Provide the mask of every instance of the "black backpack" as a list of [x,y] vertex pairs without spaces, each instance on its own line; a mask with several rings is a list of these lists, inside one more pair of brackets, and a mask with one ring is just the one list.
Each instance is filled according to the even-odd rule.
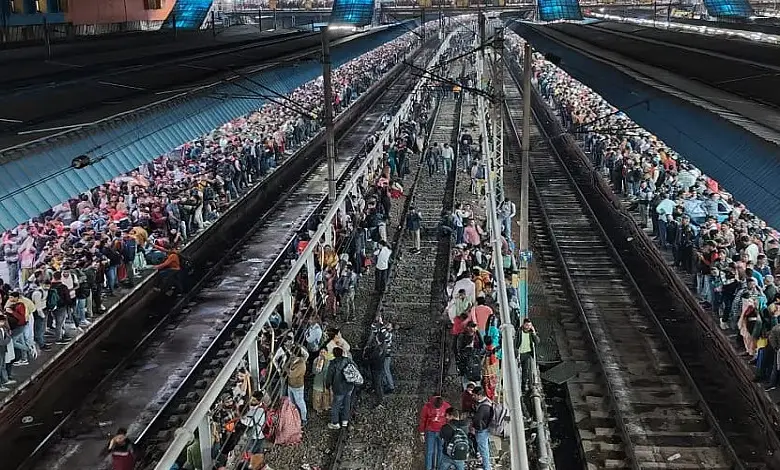
[[456,461],[463,461],[467,460],[470,452],[470,442],[466,433],[460,428],[451,425],[453,428],[453,435],[449,440],[445,442],[443,448],[444,454]]
[[467,380],[477,382],[482,379],[482,358],[478,351],[473,348],[468,348],[463,351],[461,369],[461,373],[465,376]]

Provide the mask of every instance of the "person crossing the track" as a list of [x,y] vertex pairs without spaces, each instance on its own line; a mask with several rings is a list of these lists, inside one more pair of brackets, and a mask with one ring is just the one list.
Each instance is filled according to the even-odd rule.
[[522,388],[525,393],[530,389],[534,354],[535,349],[540,340],[533,324],[530,318],[524,318],[520,334],[520,345],[518,351],[518,359],[521,370],[522,378]]
[[293,356],[290,360],[287,367],[287,396],[298,409],[301,421],[301,426],[306,426],[308,419],[307,408],[304,395],[304,391],[305,379],[309,354],[306,348],[301,346],[295,346]]
[[439,463],[438,470],[465,470],[468,457],[471,445],[468,438],[469,424],[468,419],[462,419],[462,414],[456,408],[450,407],[445,412],[445,417],[446,421],[439,434],[442,446],[441,459]]
[[432,177],[438,171],[437,164],[437,154],[440,150],[436,141],[425,151],[425,161],[428,172],[428,177]]
[[110,441],[108,445],[108,450],[111,455],[113,470],[133,470],[136,462],[135,447],[133,443],[127,436],[127,430],[124,428],[120,428]]
[[420,253],[421,249],[421,235],[422,217],[419,211],[414,206],[410,206],[409,210],[406,217],[406,226],[412,235],[414,247],[414,253]]
[[444,143],[442,151],[442,155],[443,169],[445,176],[448,176],[452,170],[454,159],[454,152],[452,148],[449,143]]
[[472,426],[480,459],[481,459],[483,470],[492,470],[492,465],[490,455],[489,430],[490,424],[493,417],[493,404],[485,394],[484,390],[480,385],[474,388],[473,394],[476,400],[474,416],[472,418]]
[[333,358],[329,364],[325,382],[327,388],[331,390],[333,396],[331,406],[331,421],[328,425],[328,429],[335,430],[348,427],[349,422],[349,418],[351,411],[351,402],[355,384],[349,381],[345,373],[345,369],[350,365],[355,366],[351,359],[345,357],[344,352],[340,347],[333,348]]
[[376,257],[375,280],[375,291],[380,294],[386,292],[390,271],[390,259],[392,255],[392,251],[388,244],[385,240],[379,240],[377,249],[375,250],[374,255]]
[[512,235],[512,220],[516,214],[516,207],[514,203],[509,199],[505,198],[499,207],[499,215],[501,219],[501,223],[502,229],[504,235],[507,239],[511,239]]
[[439,467],[442,457],[442,442],[439,435],[442,428],[446,423],[445,413],[450,408],[450,404],[443,399],[440,395],[433,395],[429,400],[422,408],[420,415],[418,429],[421,440],[425,446],[425,466],[426,470],[435,470]]

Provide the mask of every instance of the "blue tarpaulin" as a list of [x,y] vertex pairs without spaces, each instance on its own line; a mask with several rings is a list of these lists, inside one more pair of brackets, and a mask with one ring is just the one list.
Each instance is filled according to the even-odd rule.
[[[79,194],[133,169],[231,120],[259,109],[265,103],[261,98],[252,96],[248,89],[263,95],[269,94],[258,83],[285,95],[305,83],[321,75],[321,66],[317,60],[308,60],[263,71],[250,77],[214,86],[212,90],[195,95],[185,100],[161,105],[140,115],[132,115],[70,133],[47,142],[32,145],[13,160],[0,166],[0,230],[7,230]],[[403,34],[407,30],[398,26],[334,47],[331,54],[334,68]],[[83,154],[107,158],[80,170],[69,168],[72,159]]]

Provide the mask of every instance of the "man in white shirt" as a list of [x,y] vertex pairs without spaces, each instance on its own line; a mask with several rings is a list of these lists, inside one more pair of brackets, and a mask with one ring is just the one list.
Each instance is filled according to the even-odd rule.
[[379,248],[374,253],[376,260],[375,289],[378,293],[382,293],[386,290],[389,277],[389,265],[392,252],[386,241],[382,240],[378,241]]
[[667,193],[662,193],[661,195],[662,199],[656,207],[656,212],[658,215],[658,240],[662,250],[667,248],[667,215],[673,215],[675,207],[675,203],[669,198]]
[[512,220],[516,214],[516,207],[514,203],[510,200],[505,198],[499,207],[499,214],[501,218],[502,227],[506,238],[511,241],[512,233]]
[[444,170],[445,175],[448,175],[452,168],[453,163],[454,159],[454,152],[451,146],[446,142],[442,150],[442,155]]

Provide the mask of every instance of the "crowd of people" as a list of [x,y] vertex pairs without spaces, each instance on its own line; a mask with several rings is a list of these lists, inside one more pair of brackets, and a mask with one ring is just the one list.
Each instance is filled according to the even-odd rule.
[[[212,411],[212,438],[216,467],[267,469],[266,452],[271,445],[295,445],[302,443],[302,431],[313,413],[327,420],[329,429],[336,430],[348,427],[352,400],[356,389],[361,388],[375,392],[380,407],[385,393],[391,393],[395,387],[391,367],[394,331],[392,322],[379,316],[373,320],[369,337],[360,357],[354,358],[349,340],[343,337],[338,325],[353,319],[356,315],[355,292],[373,270],[373,290],[378,293],[386,291],[391,253],[387,230],[393,203],[402,193],[402,180],[409,171],[405,161],[415,153],[418,133],[428,124],[430,102],[425,98],[413,103],[408,120],[402,123],[394,141],[384,146],[381,166],[364,178],[359,194],[347,199],[344,210],[333,220],[334,244],[326,245],[311,239],[323,221],[315,215],[293,242],[296,257],[311,243],[315,243],[315,304],[309,304],[308,276],[305,270],[299,273],[293,291],[294,297],[292,319],[285,320],[281,309],[273,315],[258,341],[260,375],[259,381],[250,374],[248,363],[237,370],[234,382]],[[183,457],[182,468],[200,469],[199,444],[195,438]],[[378,133],[365,141],[364,150],[373,148],[378,140]]]
[[[661,250],[671,253],[675,266],[695,277],[693,289],[705,307],[710,309],[719,321],[721,329],[737,332],[738,347],[756,367],[758,379],[768,382],[768,391],[780,386],[780,302],[775,277],[780,270],[780,234],[738,202],[712,178],[706,175],[656,137],[639,126],[590,89],[536,53],[533,63],[533,81],[549,106],[557,112],[565,128],[581,135],[580,143],[616,193],[626,198],[630,207],[638,214],[638,223],[649,230]],[[518,58],[522,55],[521,39],[511,34],[508,43]]]
[[[2,258],[7,268],[7,279],[0,280],[0,297],[4,310],[0,325],[0,348],[6,351],[3,372],[0,376],[0,393],[14,383],[13,366],[26,366],[53,343],[65,344],[89,326],[92,318],[106,312],[105,299],[115,297],[121,285],[132,286],[151,265],[163,274],[161,288],[180,294],[186,288],[181,273],[187,262],[178,252],[188,240],[215,221],[226,208],[320,130],[322,110],[322,81],[320,77],[294,90],[287,98],[263,105],[258,111],[239,118],[140,167],[59,205],[2,234]],[[408,33],[334,69],[333,73],[334,111],[340,113],[419,43],[416,34]]]
[[[453,246],[450,269],[449,298],[445,316],[449,322],[450,365],[454,367],[461,381],[462,393],[459,403],[450,404],[441,396],[433,396],[421,411],[419,429],[426,450],[425,468],[429,470],[465,469],[470,460],[475,459],[487,470],[494,466],[488,436],[503,436],[507,413],[500,398],[498,387],[502,361],[500,319],[496,287],[493,277],[494,262],[500,262],[504,264],[507,293],[512,309],[511,315],[519,320],[518,296],[513,257],[514,247],[511,236],[511,227],[515,212],[514,202],[503,200],[498,210],[501,226],[502,254],[494,255],[490,242],[482,201],[485,195],[485,170],[480,148],[481,136],[473,137],[465,127],[455,147],[462,162],[458,178],[471,183],[468,193],[473,197],[455,204],[453,211],[444,211],[437,228],[439,236],[451,239]],[[519,345],[524,390],[530,389],[533,349],[538,339],[530,319],[524,319]],[[453,165],[445,165],[441,149],[431,146],[427,163],[430,172],[447,174]]]

